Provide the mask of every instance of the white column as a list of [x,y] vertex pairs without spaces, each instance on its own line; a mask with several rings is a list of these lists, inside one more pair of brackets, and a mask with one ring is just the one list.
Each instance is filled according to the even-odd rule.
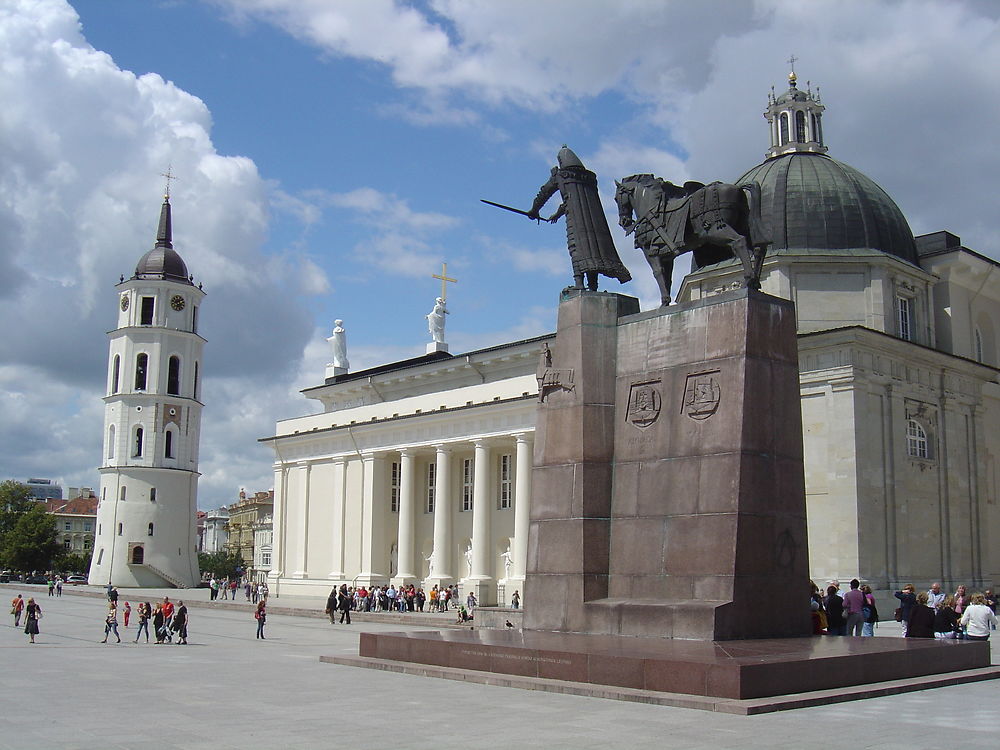
[[332,560],[330,573],[328,578],[336,580],[344,579],[345,508],[346,498],[346,470],[347,458],[341,457],[334,460],[333,471],[333,520],[330,539]]
[[400,583],[409,583],[417,577],[414,570],[415,498],[415,462],[413,449],[403,449],[400,453],[399,502],[398,514],[397,569],[396,577]]
[[298,559],[298,569],[292,573],[292,578],[303,579],[308,577],[307,566],[310,497],[311,493],[311,477],[312,461],[303,461],[296,464],[301,471],[302,488],[301,493],[301,512],[299,520],[299,531],[300,545]]
[[523,433],[516,435],[516,452],[514,506],[514,537],[512,571],[512,578],[523,582],[525,577],[529,527],[533,461],[533,448],[532,435]]
[[485,440],[475,440],[473,503],[472,567],[470,578],[478,580],[490,578],[490,553],[492,545],[490,538],[491,495],[490,490],[490,449]]
[[450,461],[451,455],[450,447],[443,445],[436,445],[435,478],[436,482],[433,524],[433,549],[429,579],[432,585],[451,580],[453,574],[451,555],[452,538],[451,519]]
[[384,455],[372,453],[362,454],[363,466],[363,485],[361,503],[361,523],[359,528],[361,557],[360,562],[361,571],[355,580],[358,585],[384,585],[387,581],[388,550],[384,534],[386,509],[379,505],[384,498],[386,484]]
[[[275,583],[268,585],[274,589],[271,593],[276,596],[278,595],[277,580],[284,575],[285,568],[284,557],[287,546],[285,540],[288,530],[286,519],[286,485],[286,469],[284,465],[274,464],[274,493],[275,502],[273,511],[272,567],[267,577]],[[218,541],[218,529],[216,529],[216,538]]]

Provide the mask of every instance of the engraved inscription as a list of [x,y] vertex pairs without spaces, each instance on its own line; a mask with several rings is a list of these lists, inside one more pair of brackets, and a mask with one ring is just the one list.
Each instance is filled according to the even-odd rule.
[[661,409],[660,380],[631,384],[626,419],[637,428],[644,429],[650,426],[658,419]]
[[686,380],[685,388],[682,402],[682,411],[689,417],[696,420],[704,420],[714,415],[718,410],[721,399],[721,389],[718,376],[719,370],[688,374]]

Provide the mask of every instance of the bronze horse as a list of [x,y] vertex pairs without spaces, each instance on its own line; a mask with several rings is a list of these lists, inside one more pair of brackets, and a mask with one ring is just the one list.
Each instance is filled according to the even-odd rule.
[[762,261],[770,240],[765,235],[760,219],[760,186],[756,183],[747,183],[739,186],[718,182],[707,185],[690,181],[680,188],[651,174],[636,174],[617,181],[615,198],[619,211],[619,223],[628,234],[635,234],[634,246],[643,250],[659,287],[663,306],[669,304],[673,264],[676,255],[693,251],[698,267],[733,257],[739,258],[743,266],[745,287],[759,290]]

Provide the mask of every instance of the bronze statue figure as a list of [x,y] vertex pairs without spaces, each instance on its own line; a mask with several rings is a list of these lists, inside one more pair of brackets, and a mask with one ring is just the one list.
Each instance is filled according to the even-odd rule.
[[586,169],[574,152],[564,145],[558,154],[558,166],[552,168],[550,179],[541,187],[530,209],[526,214],[529,218],[540,219],[539,211],[558,190],[563,202],[547,221],[554,224],[561,216],[566,215],[568,247],[572,263],[575,287],[583,289],[585,274],[588,290],[597,291],[599,274],[615,278],[624,283],[631,279],[631,275],[618,256],[599,197],[596,174]]
[[731,257],[738,257],[743,264],[744,286],[759,290],[762,261],[770,240],[766,235],[760,220],[760,186],[756,183],[747,183],[739,186],[718,182],[707,185],[690,181],[681,188],[651,174],[636,174],[617,182],[615,199],[619,209],[619,223],[627,234],[635,234],[634,246],[643,250],[659,287],[663,306],[670,303],[671,280],[674,258],[684,252],[694,252],[700,267]]

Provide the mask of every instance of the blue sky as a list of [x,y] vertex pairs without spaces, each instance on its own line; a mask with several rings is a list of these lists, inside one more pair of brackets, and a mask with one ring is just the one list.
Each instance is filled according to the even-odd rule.
[[[297,390],[320,382],[331,354],[325,341],[336,317],[346,321],[352,370],[420,354],[429,339],[424,318],[440,288],[431,276],[444,260],[459,282],[449,288],[448,342],[456,353],[552,330],[558,291],[571,280],[563,224],[547,227],[483,205],[480,197],[527,208],[565,141],[599,174],[604,200],[610,207],[614,178],[645,170],[675,181],[733,179],[762,160],[768,137],[762,114],[770,86],[784,91],[788,55],[797,54],[800,79],[822,87],[829,154],[864,171],[896,198],[916,233],[948,228],[976,251],[998,258],[1000,230],[993,178],[1000,165],[994,142],[1000,119],[998,6],[989,2],[802,2],[766,0],[756,2],[452,0],[405,3],[392,0],[3,0],[0,7],[0,321],[0,477],[49,476],[75,486],[98,483],[108,331],[115,318],[115,283],[153,243],[165,168],[172,164],[175,245],[208,293],[202,315],[206,352],[200,506],[209,508],[271,485],[271,455],[255,439],[271,434],[276,420],[317,410]],[[602,281],[602,286],[638,296],[646,309],[656,303],[655,285],[645,263],[611,222],[634,282]]]

